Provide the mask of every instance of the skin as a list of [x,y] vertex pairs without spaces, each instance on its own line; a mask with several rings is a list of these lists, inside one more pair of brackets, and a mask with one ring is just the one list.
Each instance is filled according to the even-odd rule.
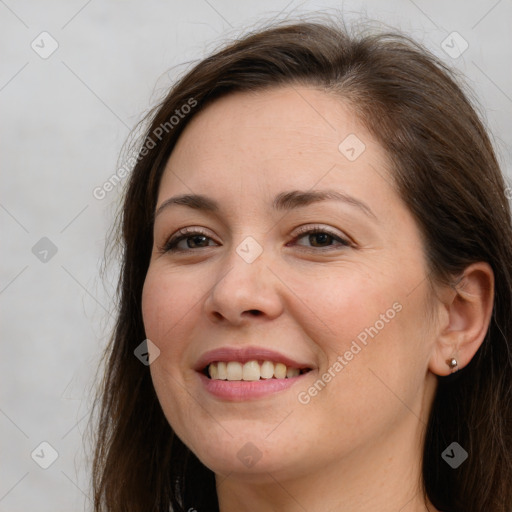
[[[256,93],[235,93],[216,101],[192,119],[180,138],[168,162],[158,193],[157,209],[172,195],[193,193],[207,195],[220,203],[219,212],[202,211],[181,205],[166,206],[157,214],[154,227],[155,242],[143,293],[143,315],[147,336],[161,351],[150,367],[154,386],[167,419],[180,438],[216,476],[221,511],[247,510],[377,512],[437,510],[421,496],[421,459],[424,432],[439,375],[451,373],[445,359],[456,355],[461,368],[470,360],[483,339],[492,307],[492,272],[482,263],[468,269],[463,284],[466,295],[446,286],[433,294],[426,278],[428,273],[418,226],[395,189],[384,150],[338,97],[308,87],[282,87]],[[207,393],[193,368],[200,355],[213,348],[250,345],[274,349],[313,368],[301,381],[285,391],[255,400],[228,403]],[[271,204],[276,194],[294,189],[307,190],[333,189],[366,203],[372,215],[349,203],[330,200],[287,211],[273,211]],[[357,354],[307,403],[299,402],[299,393],[305,392],[343,356],[360,333],[377,322],[395,304],[401,308]],[[182,227],[198,227],[207,237],[201,247],[193,236],[179,243],[181,251],[165,252],[164,245]],[[337,147],[350,134],[355,134],[367,148],[352,162]],[[250,264],[235,251],[249,235],[257,241],[263,252]],[[299,225],[325,229],[350,242],[347,247],[335,239],[296,234]],[[243,464],[237,454],[248,442],[259,459],[251,468]]]

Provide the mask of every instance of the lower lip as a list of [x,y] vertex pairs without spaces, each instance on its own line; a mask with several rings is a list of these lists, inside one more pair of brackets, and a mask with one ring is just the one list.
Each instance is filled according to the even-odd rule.
[[224,400],[231,401],[243,401],[265,397],[287,389],[303,379],[309,372],[296,377],[281,379],[270,379],[254,381],[238,381],[216,380],[208,378],[203,373],[198,373],[203,385],[209,393]]

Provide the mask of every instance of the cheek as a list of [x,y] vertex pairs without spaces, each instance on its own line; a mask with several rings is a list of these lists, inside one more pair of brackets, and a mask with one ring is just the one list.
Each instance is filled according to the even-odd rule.
[[198,301],[190,287],[190,279],[186,280],[175,273],[160,269],[154,266],[149,269],[143,288],[142,299],[142,313],[146,336],[157,346],[160,351],[159,356],[150,364],[150,372],[154,388],[165,415],[168,421],[182,439],[188,440],[187,430],[191,423],[187,416],[188,409],[185,405],[190,398],[186,391],[186,385],[182,379],[180,369],[183,365],[183,355],[187,345],[186,341],[190,326],[191,310]]
[[384,291],[377,295],[368,294],[366,303],[361,306],[359,311],[352,309],[353,316],[350,322],[351,331],[349,336],[337,343],[337,352],[342,357],[337,359],[340,378],[336,378],[329,398],[342,416],[348,415],[354,419],[353,426],[357,428],[364,424],[368,427],[379,423],[388,424],[394,416],[398,417],[409,412],[402,405],[407,403],[419,415],[415,402],[423,385],[428,365],[429,344],[425,334],[425,321],[423,301],[388,292],[388,300],[383,300]]
[[170,298],[168,294],[164,291],[164,287],[160,286],[157,279],[155,279],[151,273],[148,273],[144,284],[141,302],[143,321],[147,338],[157,345],[161,351],[162,347],[163,334],[170,326],[166,317],[163,313]]
[[[428,364],[429,343],[425,333],[429,323],[426,314],[426,284],[417,286],[420,269],[410,269],[410,275],[401,267],[402,272],[341,272],[337,279],[330,279],[323,282],[306,279],[295,283],[295,289],[301,297],[307,297],[305,313],[310,322],[302,321],[302,325],[312,340],[321,347],[326,359],[320,369],[320,379],[326,384],[318,383],[319,392],[311,390],[318,404],[341,404],[346,413],[349,407],[355,418],[374,408],[379,408],[394,401],[401,405],[392,392],[406,398],[416,391],[424,378]],[[306,395],[302,395],[305,402],[309,399]]]
[[[194,294],[194,290],[190,284],[192,280],[181,277],[175,273],[163,271],[155,266],[149,269],[143,288],[142,299],[142,314],[147,337],[152,341],[157,344],[160,350],[167,350],[171,345],[168,340],[180,338],[174,334],[182,327],[183,322],[191,311],[198,299],[200,293]],[[173,348],[180,345],[173,343]]]
[[379,277],[379,273],[371,269],[358,270],[353,269],[341,269],[336,273],[331,271],[324,277],[303,275],[295,278],[291,287],[299,298],[303,301],[302,314],[296,316],[313,341],[321,346],[323,350],[333,358],[351,348],[352,341],[358,341],[362,347],[369,346],[371,341],[391,330],[391,326],[400,322],[403,309],[403,292],[392,276],[386,275]]

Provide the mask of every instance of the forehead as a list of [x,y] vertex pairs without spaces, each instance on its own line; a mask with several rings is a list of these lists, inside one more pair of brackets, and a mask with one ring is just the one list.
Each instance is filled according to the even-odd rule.
[[270,187],[284,187],[292,182],[299,187],[311,188],[321,181],[324,185],[342,182],[348,187],[352,181],[368,181],[376,169],[381,175],[387,165],[387,158],[384,151],[365,128],[343,99],[311,87],[287,86],[255,92],[236,92],[216,100],[193,118],[180,137],[168,162],[161,184],[161,191],[171,187],[197,189],[228,188],[238,183],[244,193]]

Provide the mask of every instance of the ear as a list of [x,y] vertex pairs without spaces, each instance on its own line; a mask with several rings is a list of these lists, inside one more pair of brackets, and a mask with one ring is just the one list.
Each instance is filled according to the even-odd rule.
[[[494,274],[489,264],[482,262],[472,264],[465,269],[462,276],[455,286],[445,288],[440,294],[440,298],[443,314],[439,316],[441,320],[437,331],[437,339],[435,343],[429,364],[429,370],[437,375],[444,376],[464,367],[469,363],[483,342],[490,323],[494,301]],[[448,363],[453,357],[457,362],[457,366],[452,369]]]

